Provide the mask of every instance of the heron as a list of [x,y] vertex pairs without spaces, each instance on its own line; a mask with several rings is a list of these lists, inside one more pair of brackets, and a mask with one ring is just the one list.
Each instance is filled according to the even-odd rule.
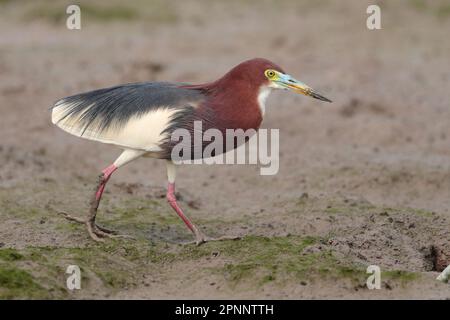
[[[73,95],[56,101],[51,110],[52,123],[71,135],[115,146],[123,150],[118,158],[101,172],[90,202],[90,207],[86,220],[63,212],[66,218],[86,225],[88,233],[93,240],[103,242],[105,238],[125,236],[96,224],[97,211],[106,185],[115,171],[127,164],[141,157],[149,157],[166,161],[168,183],[166,197],[169,204],[193,234],[196,244],[218,239],[208,237],[191,221],[178,204],[175,194],[175,184],[177,167],[172,152],[176,143],[170,137],[177,129],[184,129],[193,134],[195,121],[202,121],[202,131],[213,128],[225,133],[226,129],[259,129],[265,113],[265,102],[270,92],[277,89],[285,89],[327,102],[332,102],[307,85],[284,72],[280,66],[264,58],[255,58],[240,63],[216,81],[200,84],[169,82],[148,82],[130,83]],[[181,156],[192,159],[202,157],[201,153],[191,152]],[[228,151],[219,150],[218,154]]]

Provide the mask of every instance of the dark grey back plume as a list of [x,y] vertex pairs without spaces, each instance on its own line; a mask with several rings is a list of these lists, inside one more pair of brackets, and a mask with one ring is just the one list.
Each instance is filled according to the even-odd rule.
[[103,89],[96,90],[67,97],[56,102],[53,108],[64,107],[64,116],[57,121],[59,122],[70,117],[77,117],[83,133],[88,129],[92,129],[99,132],[112,127],[119,128],[125,124],[132,116],[141,116],[152,110],[160,108],[179,108],[188,107],[203,100],[205,96],[200,90],[195,89],[179,88],[181,84],[162,82],[144,82],[140,83],[131,83]]

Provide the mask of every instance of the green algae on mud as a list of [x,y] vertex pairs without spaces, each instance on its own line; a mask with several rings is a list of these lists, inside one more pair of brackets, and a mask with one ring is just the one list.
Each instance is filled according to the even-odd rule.
[[9,248],[5,248],[0,250],[0,261],[14,261],[21,260],[23,257],[23,255],[19,253],[16,249]]
[[[235,262],[226,264],[221,268],[216,271],[222,274],[233,287],[242,281],[248,280],[259,286],[263,285],[269,282],[275,282],[281,285],[287,282],[295,282],[299,283],[316,278],[333,278],[338,276],[338,272],[346,265],[335,258],[330,250],[326,249],[319,252],[305,252],[307,248],[312,245],[324,243],[325,239],[317,237],[301,237],[295,236],[270,238],[253,236],[247,238],[235,248],[237,250],[229,250],[230,255],[235,258]],[[360,274],[361,270],[352,265],[355,274]]]
[[26,271],[18,268],[9,267],[5,267],[0,264],[0,299],[9,299],[32,298],[49,298],[48,291],[44,288],[38,284],[32,275]]
[[[270,238],[254,236],[250,236],[236,241],[224,241],[207,243],[202,246],[188,245],[177,245],[161,243],[150,245],[145,241],[135,241],[131,242],[113,241],[103,244],[90,246],[82,248],[66,248],[32,247],[20,250],[8,249],[0,249],[0,255],[2,263],[7,262],[10,268],[18,268],[19,263],[28,262],[33,262],[33,268],[40,276],[35,278],[30,274],[23,286],[32,288],[33,297],[35,298],[40,279],[58,278],[55,274],[55,267],[59,273],[60,287],[64,284],[64,271],[66,266],[70,264],[78,264],[86,277],[82,283],[89,287],[90,278],[95,277],[101,280],[105,288],[113,291],[136,286],[141,276],[151,270],[155,273],[160,272],[158,267],[168,264],[188,261],[200,263],[201,259],[216,253],[233,260],[232,264],[225,263],[217,268],[211,268],[205,271],[223,275],[225,281],[232,285],[238,280],[242,280],[256,272],[263,272],[262,277],[257,281],[261,284],[274,280],[282,273],[298,272],[302,268],[302,273],[306,278],[308,270],[305,266],[314,263],[315,259],[301,259],[304,263],[296,267],[297,260],[291,255],[300,256],[301,252],[306,246],[316,242],[316,239],[308,238],[288,237]],[[57,296],[66,296],[67,292],[60,290]],[[5,294],[10,296],[16,293],[10,290]],[[42,297],[50,297],[47,292],[42,292]],[[246,267],[251,274],[247,274],[243,271]],[[27,292],[23,292],[18,296],[24,296]]]
[[[64,248],[60,247],[30,247],[18,250],[6,248],[0,250],[0,298],[70,298],[70,293],[65,287],[66,276],[65,271],[68,265],[75,264],[79,266],[82,272],[82,288],[88,297],[91,291],[102,292],[106,296],[113,295],[121,290],[138,287],[144,275],[164,276],[165,266],[188,263],[203,265],[206,259],[217,259],[215,264],[202,267],[197,275],[192,271],[188,271],[180,277],[188,279],[210,275],[217,277],[231,290],[239,288],[248,290],[257,289],[268,284],[282,287],[287,283],[303,285],[311,282],[328,280],[339,281],[350,281],[356,285],[364,286],[367,276],[364,266],[354,264],[337,257],[326,244],[327,238],[294,236],[278,237],[248,236],[238,240],[232,240],[209,242],[200,246],[190,245],[170,244],[161,242],[151,243],[145,240],[127,241],[112,240],[102,244],[94,244],[83,247]],[[384,278],[403,285],[418,278],[416,273],[395,270],[383,272]],[[319,251],[309,250],[310,247],[321,247]]]
[[383,271],[381,274],[382,279],[390,280],[398,282],[403,286],[412,281],[413,281],[417,280],[421,278],[421,274],[417,272],[413,272],[402,270],[391,270],[387,271]]
[[[270,237],[253,235],[236,240],[209,242],[200,246],[169,243],[160,239],[173,240],[190,239],[190,235],[176,215],[171,212],[163,198],[132,196],[124,200],[112,198],[100,209],[106,213],[99,216],[100,224],[137,236],[137,241],[108,240],[102,244],[87,242],[62,246],[35,246],[22,249],[0,249],[0,265],[3,269],[3,281],[22,284],[18,287],[6,287],[1,290],[0,298],[66,298],[74,295],[65,288],[66,275],[65,271],[68,265],[77,264],[82,271],[82,296],[87,297],[96,294],[111,296],[125,289],[136,288],[142,285],[143,276],[161,279],[167,276],[165,266],[184,265],[199,266],[178,276],[182,279],[199,279],[212,276],[219,280],[222,286],[234,290],[258,290],[266,285],[283,287],[287,284],[301,285],[328,280],[350,282],[357,287],[365,286],[367,276],[365,266],[353,263],[351,259],[338,254],[327,244],[332,231],[322,235],[308,236],[291,235]],[[291,215],[306,211],[320,216],[324,214],[338,218],[352,219],[356,216],[367,216],[377,214],[383,217],[407,214],[428,218],[434,214],[422,210],[376,207],[364,200],[340,198],[319,199],[314,197],[303,197],[283,214]],[[9,218],[18,219],[56,233],[69,232],[81,237],[86,232],[82,225],[69,222],[57,216],[53,205],[46,207],[34,207],[28,202],[11,201],[5,189],[0,198],[6,206]],[[250,217],[241,216],[230,219],[195,219],[210,233],[218,232],[213,228],[220,224],[221,228],[238,224],[248,225]],[[417,274],[404,271],[386,270],[381,277],[392,284],[404,285],[418,278]],[[49,223],[39,224],[40,219],[46,219]],[[215,260],[212,264],[204,264],[209,260]],[[73,206],[69,205],[68,211],[73,210]]]

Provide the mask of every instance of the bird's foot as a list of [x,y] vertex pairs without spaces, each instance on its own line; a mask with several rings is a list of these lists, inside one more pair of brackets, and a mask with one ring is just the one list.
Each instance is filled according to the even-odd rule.
[[92,221],[88,221],[86,222],[85,222],[87,226],[88,232],[93,240],[99,242],[104,242],[104,238],[115,238],[130,239],[135,240],[135,238],[131,236],[127,235],[119,234],[115,231],[102,227],[96,224]]
[[125,234],[118,234],[117,231],[110,230],[103,227],[101,227],[94,222],[92,221],[87,221],[86,224],[88,231],[89,234],[94,241],[100,242],[104,242],[104,238],[108,238],[117,239],[119,238],[124,239],[129,239],[136,240],[133,237]]
[[87,225],[87,229],[89,234],[94,241],[100,242],[104,242],[104,238],[118,238],[135,240],[135,238],[131,236],[127,235],[120,234],[116,231],[105,228],[98,225],[93,221],[86,221],[85,224]]
[[92,239],[97,242],[104,242],[104,238],[108,237],[109,238],[117,238],[136,239],[130,236],[120,234],[119,235],[117,231],[111,230],[96,224],[95,221],[89,220],[85,220],[68,214],[64,212],[58,212],[62,215],[67,219],[81,224],[86,224],[88,232]]

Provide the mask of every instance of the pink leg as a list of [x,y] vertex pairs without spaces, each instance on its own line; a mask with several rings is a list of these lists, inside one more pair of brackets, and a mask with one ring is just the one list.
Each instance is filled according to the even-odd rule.
[[112,237],[116,238],[119,237],[124,238],[129,236],[118,235],[113,231],[107,229],[97,225],[95,222],[97,210],[107,183],[113,173],[120,167],[142,156],[146,152],[128,149],[123,151],[113,164],[104,169],[98,178],[96,186],[89,203],[90,207],[87,219],[83,219],[78,217],[72,216],[64,212],[59,212],[69,220],[84,224],[86,225],[89,233],[92,238],[97,241],[104,241],[100,238],[107,237]]
[[106,185],[113,172],[115,172],[118,168],[113,164],[103,170],[101,175],[99,177],[98,186],[97,184],[96,192],[90,203],[90,209],[88,219],[86,222],[89,233],[94,240],[99,240],[98,236],[106,236],[111,233],[115,233],[112,231],[104,228],[97,225],[95,222],[97,212],[100,201]]
[[62,212],[62,213],[67,219],[81,223],[86,224],[89,233],[92,238],[97,241],[102,241],[101,237],[109,236],[110,237],[125,237],[117,235],[110,235],[116,232],[114,232],[105,228],[98,226],[95,222],[98,207],[103,193],[106,185],[113,172],[115,172],[118,168],[113,164],[103,170],[101,174],[98,178],[98,183],[95,189],[95,193],[91,199],[90,204],[90,208],[87,220],[79,219],[81,218],[74,217]]
[[189,219],[183,212],[182,210],[177,203],[175,193],[175,184],[173,183],[169,183],[168,185],[167,194],[166,196],[168,201],[171,206],[186,225],[194,234],[196,238],[196,244],[200,244],[206,241],[205,237]]
[[113,164],[109,166],[102,171],[102,175],[100,179],[102,179],[99,186],[97,191],[95,195],[96,201],[100,202],[100,200],[104,191],[106,184],[111,176],[113,172],[117,171],[117,167]]

